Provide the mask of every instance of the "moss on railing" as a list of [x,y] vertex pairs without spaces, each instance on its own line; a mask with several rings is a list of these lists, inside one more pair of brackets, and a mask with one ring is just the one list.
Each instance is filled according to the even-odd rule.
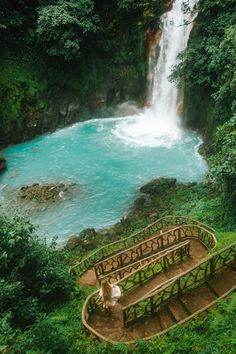
[[200,222],[185,216],[166,216],[159,219],[138,232],[136,232],[128,237],[122,239],[108,244],[102,247],[91,253],[82,260],[71,267],[70,271],[76,272],[77,275],[82,275],[88,268],[92,267],[95,263],[100,261],[112,253],[123,249],[128,247],[136,242],[145,238],[150,237],[165,227],[168,227],[174,225],[182,225],[188,223],[201,226],[213,234],[215,230]]
[[146,296],[139,300],[123,308],[124,324],[126,326],[132,324],[144,316],[152,315],[170,299],[183,293],[189,289],[195,288],[200,286],[222,269],[226,265],[236,259],[236,241],[235,243],[212,255],[206,260],[200,263],[189,270],[181,274],[165,286],[150,295]]

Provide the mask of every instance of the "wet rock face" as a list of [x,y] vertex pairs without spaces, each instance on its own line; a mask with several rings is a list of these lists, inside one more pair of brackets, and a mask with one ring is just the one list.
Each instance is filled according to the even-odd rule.
[[81,245],[81,241],[79,237],[77,236],[71,236],[68,240],[65,247],[68,250],[72,250],[78,246]]
[[174,178],[158,178],[151,181],[145,185],[140,188],[140,192],[146,194],[153,196],[163,195],[164,194],[169,192],[167,191],[171,188],[174,188],[176,185],[176,179]]
[[78,246],[80,246],[82,251],[85,251],[93,249],[96,247],[96,239],[97,233],[94,228],[87,228],[89,229],[82,230],[78,236],[74,235],[69,238],[67,242],[65,247],[67,250],[71,250],[77,247]]
[[0,157],[0,173],[4,171],[6,169],[7,163],[6,159],[4,157]]
[[31,201],[33,200],[41,203],[50,202],[55,202],[60,200],[64,197],[66,193],[74,184],[66,184],[62,183],[56,184],[51,183],[51,184],[42,185],[37,183],[34,184],[29,186],[22,186],[18,194],[18,198],[26,200]]

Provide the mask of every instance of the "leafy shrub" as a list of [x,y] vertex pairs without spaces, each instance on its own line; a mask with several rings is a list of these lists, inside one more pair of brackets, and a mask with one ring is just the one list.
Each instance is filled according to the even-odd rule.
[[176,80],[180,79],[184,81],[185,98],[185,103],[187,107],[187,117],[194,127],[198,127],[203,131],[210,135],[217,125],[222,124],[231,118],[235,110],[236,100],[235,101],[236,79],[235,72],[236,52],[235,6],[234,0],[227,0],[223,1],[213,0],[200,0],[197,5],[198,11],[198,16],[192,31],[187,49],[180,54],[180,62],[175,68],[171,77]]
[[42,44],[46,45],[46,52],[51,56],[61,56],[67,59],[78,57],[80,54],[80,49],[82,38],[86,37],[87,34],[91,32],[96,32],[96,23],[98,19],[93,13],[94,4],[93,0],[84,0],[72,1],[60,0],[53,4],[47,4],[46,6],[42,6],[39,10],[39,14],[36,32]]
[[0,300],[1,316],[10,313],[11,317],[10,321],[13,326],[22,328],[34,322],[39,312],[48,311],[56,304],[67,299],[73,286],[73,283],[64,264],[59,254],[55,249],[55,245],[48,246],[34,234],[34,227],[27,219],[16,216],[17,217],[10,218],[0,215],[0,280]]
[[28,349],[28,350],[32,348],[38,352],[43,353],[48,353],[63,354],[68,352],[70,345],[69,339],[60,327],[48,319],[47,318],[33,325],[30,329],[26,334],[23,344],[23,349],[21,346],[21,353]]
[[213,182],[214,182],[218,185],[220,189],[226,192],[228,200],[232,200],[232,204],[235,208],[236,196],[236,114],[234,117],[224,124],[218,128],[215,134],[214,139],[214,153],[209,160],[211,168],[210,171],[210,176]]

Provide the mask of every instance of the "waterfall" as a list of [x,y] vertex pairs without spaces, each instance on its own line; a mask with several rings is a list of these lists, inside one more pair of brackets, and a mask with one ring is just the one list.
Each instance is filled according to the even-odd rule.
[[[146,108],[137,115],[128,117],[117,124],[113,132],[117,136],[122,139],[127,143],[140,146],[162,146],[169,147],[174,145],[183,139],[184,130],[181,127],[181,120],[177,111],[178,101],[178,88],[168,79],[172,69],[178,62],[177,55],[186,48],[189,36],[192,26],[192,16],[190,13],[184,14],[181,8],[183,0],[175,0],[171,10],[163,14],[161,18],[161,37],[159,45],[159,54],[157,62],[151,74],[153,81],[150,106]],[[189,4],[192,9],[197,0],[189,0]],[[150,58],[149,59],[150,65],[152,65]]]

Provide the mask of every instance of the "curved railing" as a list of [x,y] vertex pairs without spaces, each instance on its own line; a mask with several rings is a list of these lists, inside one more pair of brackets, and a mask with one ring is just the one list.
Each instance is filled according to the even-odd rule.
[[[136,288],[145,284],[149,280],[161,272],[165,271],[173,265],[189,257],[190,253],[190,241],[186,241],[174,246],[169,249],[164,253],[153,259],[150,258],[149,262],[130,272],[116,283],[120,288],[123,296],[132,290]],[[100,292],[96,291],[89,301],[88,305],[92,311],[99,307],[99,293]]]
[[[190,289],[199,287],[212,278],[226,267],[236,261],[236,242],[213,254],[205,260],[199,263],[187,271],[166,282],[159,286],[158,290],[154,293],[152,292],[137,301],[123,308],[123,313],[124,323],[126,326],[135,322],[145,316],[149,316],[154,315],[157,310],[168,302],[168,300],[174,298],[180,294],[182,294]],[[104,336],[89,325],[88,322],[90,316],[94,309],[89,306],[89,304],[98,291],[88,296],[84,304],[82,312],[82,321],[85,327],[97,337],[103,340],[112,343],[116,342]],[[206,310],[210,307],[215,304],[217,300],[214,300],[213,302],[187,317],[179,323],[183,323],[191,319],[198,314]],[[176,324],[161,332],[145,338],[146,339],[150,339],[158,335],[165,333],[172,328],[176,327]],[[235,286],[219,297],[219,299],[224,297],[232,292],[236,287]],[[135,340],[131,340],[125,344],[135,343]]]
[[199,240],[210,250],[215,246],[216,242],[215,235],[200,226],[189,224],[184,224],[184,225],[173,228],[155,236],[144,240],[143,241],[110,256],[95,264],[94,266],[97,279],[99,279],[110,273],[129,265],[137,261],[166,249],[175,244],[187,239],[197,238]]
[[164,228],[174,225],[192,224],[202,226],[206,230],[214,234],[214,230],[208,226],[200,222],[190,218],[186,216],[166,216],[159,219],[146,227],[140,231],[137,232],[128,237],[122,239],[108,244],[102,247],[91,253],[82,260],[70,268],[70,271],[76,272],[79,276],[83,274],[88,268],[92,267],[95,263],[100,261],[112,253],[126,248],[130,246],[136,242],[152,236]]
[[[166,271],[171,267],[176,264],[183,261],[189,257],[190,253],[190,241],[186,239],[186,241],[174,246],[167,250],[157,257],[153,259],[150,258],[149,262],[143,265],[139,268],[124,277],[119,281],[115,284],[119,284],[121,291],[123,296],[138,287],[144,285],[147,281],[151,279],[158,274],[162,272]],[[89,319],[89,315],[95,312],[100,307],[99,302],[99,289],[90,295],[89,295],[84,304],[82,312],[82,320],[85,326],[90,330],[91,327],[88,325],[87,320]],[[92,333],[94,330],[92,328]]]
[[[168,247],[173,244],[176,245],[169,250],[176,249],[180,248],[179,242],[188,240],[189,239],[197,239],[201,242],[208,248],[213,248],[216,244],[216,240],[214,234],[200,226],[192,225],[183,225],[168,231],[164,233],[146,241],[146,242],[151,244],[146,246],[152,249],[152,244],[157,238],[158,241],[154,243],[159,247],[155,252],[156,253],[164,248],[162,248],[164,244],[168,254]],[[137,271],[129,275],[115,283],[122,287],[121,288],[123,292],[129,290],[133,287],[133,283],[136,284],[137,276],[138,278],[140,273],[141,272]],[[89,312],[92,312],[98,307],[97,302],[97,293],[96,291],[89,302]],[[138,250],[137,252],[138,256],[140,253]],[[161,254],[160,258],[163,256]],[[135,252],[132,254],[136,254]],[[117,263],[116,258],[115,261]],[[125,286],[123,285],[125,282]]]
[[173,280],[150,295],[145,296],[137,301],[123,308],[123,315],[124,325],[127,326],[146,316],[154,315],[156,311],[157,311],[171,299],[181,294],[181,295],[189,289],[196,288],[204,284],[207,280],[211,278],[228,264],[235,260],[236,260],[236,243],[228,246],[212,255],[206,260],[201,262],[189,270],[174,278]]
[[[169,261],[162,258],[167,254],[171,254],[171,256],[174,257],[174,255],[170,253],[172,252],[172,249],[176,255],[181,257],[181,261],[185,254],[189,256],[190,248],[190,242],[191,241],[187,240],[185,241],[180,243],[162,251],[141,259],[129,265],[114,271],[110,273],[105,275],[99,279],[100,282],[107,281],[111,283],[114,283],[128,276],[129,274],[141,269],[143,267],[151,262],[155,262],[158,260],[163,259],[162,269],[165,269],[165,264],[167,268]],[[141,280],[139,276],[139,285],[141,285],[142,279]]]

